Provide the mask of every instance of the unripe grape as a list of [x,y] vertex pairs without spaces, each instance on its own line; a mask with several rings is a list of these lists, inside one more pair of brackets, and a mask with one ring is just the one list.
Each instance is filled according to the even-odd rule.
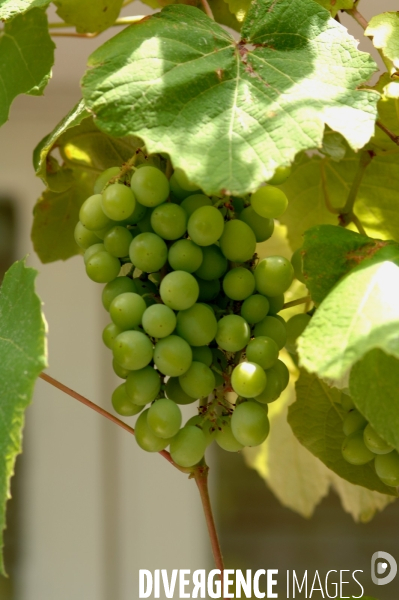
[[120,174],[120,167],[114,166],[116,167],[111,167],[102,172],[97,178],[94,185],[94,194],[101,194],[105,186],[109,180],[116,176]]
[[82,205],[79,212],[79,219],[86,229],[93,231],[97,231],[110,226],[112,222],[104,212],[102,206],[102,194],[95,194],[86,199]]
[[205,280],[211,280],[218,279],[226,272],[228,265],[226,258],[222,253],[219,247],[213,244],[202,248],[203,259],[201,265],[195,272],[195,276]]
[[101,204],[105,215],[114,221],[122,221],[128,218],[133,213],[136,203],[135,197],[131,189],[122,184],[116,183],[107,187],[103,192]]
[[245,446],[256,446],[262,443],[268,436],[270,429],[268,417],[263,408],[257,402],[244,402],[235,408],[234,412],[231,419],[231,426],[234,437]]
[[277,167],[272,178],[268,180],[268,184],[273,185],[280,185],[286,181],[290,175],[291,173],[291,166],[280,166],[278,167]]
[[187,219],[187,215],[183,208],[176,204],[169,203],[165,203],[154,208],[151,214],[151,225],[156,234],[166,240],[175,240],[183,236],[186,231]]
[[212,206],[212,202],[210,198],[202,194],[192,194],[186,198],[182,201],[181,206],[186,212],[189,218],[198,208],[204,206]]
[[168,375],[172,377],[180,376],[186,372],[190,366],[192,361],[192,352],[188,343],[177,335],[171,335],[158,341],[154,350],[154,361],[156,366],[164,375]]
[[363,432],[361,429],[360,431],[356,431],[347,437],[344,441],[342,447],[342,455],[346,461],[353,465],[364,465],[371,461],[376,455],[368,449],[365,444],[363,438]]
[[143,166],[135,171],[131,180],[131,188],[138,202],[143,205],[149,207],[157,206],[165,202],[169,195],[169,182],[164,173],[155,167],[151,166]]
[[294,273],[292,265],[286,258],[279,256],[272,256],[263,259],[259,262],[254,272],[256,284],[256,289],[262,294],[269,296],[277,296],[287,291],[293,281]]
[[252,206],[250,206],[243,209],[238,218],[245,222],[253,231],[255,235],[257,244],[265,241],[271,237],[274,231],[274,220],[272,219],[262,217],[255,212]]
[[212,206],[202,206],[196,210],[190,217],[188,221],[187,229],[190,237],[194,242],[200,246],[208,246],[214,244],[222,235],[224,227],[224,220],[219,210]]
[[243,262],[251,260],[256,248],[256,240],[255,235],[251,228],[244,222],[240,220],[234,220],[226,222],[223,233],[220,239],[220,246],[223,253],[228,260],[235,262]]
[[165,305],[161,304],[155,304],[148,307],[145,311],[142,318],[142,325],[147,334],[155,338],[163,338],[169,336],[174,330],[176,326],[176,316],[172,309]]
[[178,404],[183,405],[191,404],[199,398],[189,396],[181,387],[178,377],[170,377],[166,383],[165,392],[167,397],[171,399]]
[[276,343],[279,349],[283,348],[286,342],[287,338],[286,326],[284,321],[279,319],[275,316],[266,316],[264,319],[255,325],[254,332],[255,337],[262,336],[266,336],[272,338]]
[[351,410],[345,418],[343,424],[343,431],[346,436],[348,436],[355,432],[359,430],[363,431],[367,423],[367,419],[358,411],[355,409]]
[[244,445],[239,442],[234,436],[231,427],[231,419],[226,417],[221,419],[217,430],[216,437],[216,442],[220,447],[226,451],[231,452],[237,452],[243,449]]
[[257,214],[264,218],[278,218],[286,211],[288,204],[288,199],[283,191],[268,184],[267,186],[259,188],[251,197],[251,205]]
[[114,391],[112,395],[112,404],[115,411],[119,414],[123,416],[132,416],[137,414],[141,411],[143,407],[134,404],[128,396],[126,392],[126,384],[124,383],[117,387]]
[[252,294],[255,288],[255,279],[251,271],[242,267],[238,267],[230,270],[225,276],[223,280],[223,289],[226,295],[230,298],[237,301],[246,299]]
[[139,446],[144,450],[148,452],[159,452],[166,448],[170,444],[170,439],[164,439],[155,435],[148,424],[148,415],[149,409],[146,409],[141,413],[136,422],[135,429],[135,439]]
[[174,270],[179,270],[191,273],[195,272],[200,266],[203,260],[203,252],[201,248],[191,240],[183,239],[174,243],[169,249],[168,258],[169,263]]
[[88,248],[92,245],[101,242],[100,238],[92,231],[88,230],[80,221],[75,225],[74,236],[75,240],[79,247],[86,250]]
[[376,456],[375,461],[375,466],[376,472],[378,476],[384,484],[393,487],[399,486],[399,456],[396,449],[388,454]]
[[219,346],[223,349],[230,352],[236,352],[243,349],[248,344],[250,337],[250,328],[246,321],[241,317],[237,315],[227,315],[218,321],[218,327],[216,336],[216,340]]
[[147,366],[142,369],[132,371],[128,376],[126,382],[126,391],[131,400],[136,404],[141,406],[150,403],[158,396],[161,385],[161,380],[157,371],[151,366]]
[[118,277],[120,270],[120,263],[117,258],[112,256],[107,251],[100,251],[90,257],[86,264],[86,272],[89,278],[97,283],[107,283]]
[[177,310],[185,310],[194,305],[198,298],[199,294],[199,287],[197,282],[193,275],[184,271],[173,271],[165,276],[161,283],[159,291],[163,302],[172,309]]
[[181,467],[190,467],[195,465],[203,458],[206,448],[206,440],[202,431],[198,428],[194,426],[184,426],[172,440],[170,444],[170,451],[172,459]]
[[189,396],[200,398],[208,396],[215,387],[215,378],[211,369],[201,362],[193,361],[187,371],[179,377],[179,381],[182,388]]
[[111,303],[115,297],[123,293],[129,292],[136,293],[137,289],[135,284],[131,278],[123,276],[114,279],[108,283],[104,288],[102,294],[102,302],[104,307],[108,312]]
[[265,372],[258,364],[250,362],[242,362],[235,367],[232,373],[231,382],[233,389],[239,396],[246,398],[251,398],[259,396],[266,387],[267,379]]
[[167,258],[167,247],[163,239],[154,233],[146,232],[138,235],[132,240],[129,251],[129,255],[133,265],[142,271],[150,273],[160,270],[166,262]]
[[268,369],[274,366],[277,362],[279,353],[279,349],[276,343],[272,338],[265,336],[259,336],[249,342],[246,349],[246,354],[247,360],[257,364],[264,369]]
[[116,337],[112,350],[115,360],[123,367],[130,370],[137,370],[142,369],[148,365],[151,361],[153,356],[153,347],[151,341],[145,334],[138,331],[124,331]]
[[369,450],[378,455],[383,455],[392,452],[393,447],[380,437],[371,425],[368,423],[364,430],[363,434],[363,438],[365,443]]
[[182,420],[181,410],[175,402],[166,398],[162,398],[154,402],[149,409],[147,417],[147,421],[148,425],[156,436],[165,439],[170,438],[177,434],[180,428]]
[[255,294],[245,299],[241,307],[241,315],[250,325],[255,324],[263,320],[267,316],[269,309],[269,303],[268,299],[264,296],[259,294]]

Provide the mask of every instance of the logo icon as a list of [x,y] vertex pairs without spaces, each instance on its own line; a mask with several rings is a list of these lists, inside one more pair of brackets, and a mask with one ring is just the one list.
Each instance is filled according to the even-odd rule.
[[[371,577],[374,584],[379,585],[385,585],[391,582],[395,577],[397,573],[397,563],[393,556],[386,552],[382,551],[378,551],[373,554],[371,561]],[[386,574],[382,577],[380,576]]]

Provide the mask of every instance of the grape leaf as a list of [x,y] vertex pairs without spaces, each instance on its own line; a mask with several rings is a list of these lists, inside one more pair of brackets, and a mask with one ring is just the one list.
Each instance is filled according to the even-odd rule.
[[342,428],[344,413],[340,405],[341,391],[329,387],[314,375],[306,373],[303,369],[296,385],[297,401],[289,407],[288,420],[296,437],[309,451],[317,457],[330,469],[344,479],[354,484],[392,496],[397,496],[397,490],[383,484],[376,474],[373,465],[369,463],[363,466],[355,466],[348,463],[344,460],[341,450],[342,444],[345,438]]
[[393,356],[389,356],[379,349],[375,349],[370,351],[358,362],[353,367],[350,376],[350,389],[352,398],[356,405],[372,426],[383,439],[399,450],[399,360]]
[[311,320],[304,333],[298,340],[298,352],[301,365],[310,372],[330,381],[341,388],[347,385],[349,372],[353,365],[372,349],[379,348],[399,358],[399,338],[397,333],[399,326],[399,267],[389,260],[377,263],[369,259],[353,270],[339,282],[321,304]]
[[334,18],[339,11],[339,10],[343,10],[352,9],[354,5],[355,0],[314,0],[319,4],[325,8],[330,12]]
[[118,16],[123,4],[123,0],[85,0],[83,3],[82,0],[54,0],[54,3],[57,7],[57,14],[66,22],[75,26],[78,32],[89,33],[102,32],[113,24]]
[[271,176],[278,165],[290,163],[299,150],[321,146],[325,124],[344,135],[354,150],[363,147],[373,133],[378,93],[357,89],[376,68],[370,56],[358,51],[354,39],[323,9],[311,0],[292,1],[256,0],[251,6],[242,28],[242,40],[238,45],[227,32],[196,8],[183,5],[174,5],[123,31],[94,52],[89,59],[89,70],[81,81],[86,106],[95,114],[98,127],[115,136],[135,134],[143,139],[149,152],[164,152],[169,154],[174,165],[183,168],[191,179],[209,194],[223,190],[238,194],[253,190]]
[[7,21],[34,8],[40,8],[45,9],[50,4],[51,0],[0,0],[0,21],[6,22]]
[[0,62],[1,66],[0,75],[0,126],[7,121],[10,107],[12,102],[16,96],[23,93],[33,95],[41,95],[51,75],[51,70],[54,60],[54,45],[48,32],[46,15],[41,9],[33,9],[28,12],[14,18],[11,22],[5,23],[3,32],[0,36]]
[[332,486],[338,495],[341,501],[342,508],[351,515],[356,522],[366,523],[372,520],[376,513],[383,510],[389,504],[395,501],[395,497],[371,490],[358,485],[355,485],[343,479],[331,471],[329,471],[331,479]]
[[[399,107],[398,100],[394,100],[395,96],[391,98],[388,92],[393,83],[388,73],[383,73],[373,88],[381,94],[381,98],[378,103],[379,121],[389,130],[399,137]],[[398,145],[380,128],[376,127],[374,135],[371,141],[371,146],[373,150],[389,150],[393,153],[399,153]]]
[[22,430],[24,422],[24,411],[31,401],[35,381],[42,370],[47,366],[46,357],[45,325],[41,312],[41,303],[34,290],[34,282],[37,272],[31,268],[27,268],[24,261],[18,261],[12,266],[5,275],[0,291],[0,410],[1,414],[0,425],[0,573],[5,574],[2,553],[5,523],[6,503],[10,496],[10,480],[13,474],[16,457],[21,451]]
[[399,12],[386,12],[375,16],[371,19],[365,32],[365,36],[372,36],[374,45],[377,49],[381,49],[384,56],[389,60],[387,61],[389,68],[391,77],[399,77]]

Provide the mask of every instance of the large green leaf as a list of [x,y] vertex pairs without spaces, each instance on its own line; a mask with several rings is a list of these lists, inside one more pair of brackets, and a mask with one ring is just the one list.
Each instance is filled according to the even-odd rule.
[[363,466],[355,466],[346,462],[342,455],[341,448],[345,438],[342,428],[343,419],[345,414],[341,406],[341,391],[329,387],[315,376],[302,371],[301,375],[296,385],[297,401],[289,407],[288,421],[292,428],[295,435],[301,443],[330,469],[344,479],[354,484],[389,495],[397,496],[396,489],[384,485],[376,474],[373,465],[369,463]]
[[57,14],[67,23],[75,26],[78,32],[102,32],[113,24],[117,18],[123,4],[123,0],[54,0],[54,3],[57,7]]
[[0,33],[0,126],[7,121],[10,107],[15,97],[20,94],[41,95],[51,75],[51,70],[54,60],[54,45],[48,32],[46,13],[37,8],[26,13],[15,17],[12,21],[5,23],[3,32]]
[[270,177],[278,165],[289,163],[300,150],[321,146],[325,124],[345,136],[354,150],[362,147],[372,135],[376,113],[377,93],[358,89],[376,68],[370,56],[358,51],[354,39],[326,11],[311,0],[257,0],[251,6],[242,28],[242,40],[238,45],[227,32],[196,8],[182,5],[169,6],[161,12],[125,30],[94,52],[89,61],[90,69],[82,80],[83,94],[88,108],[94,112],[99,128],[113,135],[135,134],[143,139],[149,152],[168,152],[174,165],[183,168],[191,179],[210,194],[224,190],[237,194],[253,190]]
[[7,21],[34,8],[40,8],[44,9],[50,4],[51,0],[0,0],[0,21]]
[[298,351],[300,362],[308,371],[341,387],[347,386],[349,372],[353,365],[372,349],[379,348],[399,358],[399,304],[397,300],[399,296],[399,267],[391,261],[377,262],[371,260],[365,262],[342,279],[322,302],[305,331],[298,341]]
[[1,413],[0,428],[0,572],[4,574],[4,566],[1,553],[3,545],[3,532],[5,524],[6,503],[10,496],[10,480],[13,474],[16,457],[21,451],[22,430],[24,421],[24,411],[31,401],[34,384],[39,374],[46,366],[45,324],[41,312],[41,303],[34,290],[35,270],[26,267],[24,261],[14,263],[5,276],[0,291],[0,409]]

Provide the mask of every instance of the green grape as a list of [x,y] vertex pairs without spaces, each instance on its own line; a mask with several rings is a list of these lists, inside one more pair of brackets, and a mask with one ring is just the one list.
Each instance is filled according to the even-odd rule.
[[235,407],[231,420],[231,427],[233,435],[239,442],[245,446],[256,446],[262,443],[267,437],[270,430],[270,426],[268,418],[264,410],[258,403],[252,402],[245,402]]
[[267,404],[273,402],[278,399],[281,394],[283,387],[282,374],[279,368],[275,365],[265,371],[267,380],[266,385],[263,391],[258,395],[254,396],[254,399],[258,402],[262,404]]
[[76,242],[79,247],[86,250],[91,246],[100,242],[100,238],[92,231],[88,230],[79,220],[75,227],[74,232],[74,237]]
[[238,218],[243,221],[251,228],[255,235],[257,244],[265,241],[271,237],[274,231],[274,220],[272,219],[262,217],[255,212],[252,206],[250,206],[243,209]]
[[179,431],[182,421],[182,416],[181,411],[177,404],[168,398],[161,398],[153,403],[149,409],[147,420],[148,425],[156,436],[165,439],[173,437]]
[[166,262],[167,258],[167,247],[163,239],[154,233],[148,232],[140,234],[133,239],[130,246],[129,253],[130,259],[133,265],[144,272],[151,273],[160,270]]
[[132,416],[137,414],[141,411],[143,407],[135,405],[128,396],[126,392],[126,384],[124,383],[117,387],[114,391],[112,395],[112,404],[115,411],[119,414],[123,416]]
[[341,398],[341,403],[342,407],[345,411],[349,412],[350,410],[355,408],[355,404],[353,402],[352,398],[348,395],[344,393],[342,393]]
[[286,258],[279,256],[272,256],[263,259],[259,262],[254,272],[256,283],[256,289],[262,294],[269,296],[277,296],[288,290],[293,280],[293,269],[291,264]]
[[194,398],[185,393],[181,387],[178,377],[170,377],[167,382],[165,388],[165,392],[167,397],[171,399],[178,404],[182,405],[186,405],[191,404],[199,398]]
[[186,174],[182,169],[177,167],[174,171],[174,174],[176,181],[180,187],[184,190],[190,191],[194,191],[198,190],[198,186],[194,183],[189,180]]
[[90,279],[98,283],[108,283],[117,277],[120,271],[120,263],[118,259],[112,256],[106,251],[101,251],[91,256],[86,265],[86,273]]
[[80,221],[87,230],[94,231],[101,230],[111,225],[111,220],[105,214],[102,208],[102,194],[95,194],[86,199],[82,205],[79,212],[79,217]]
[[144,368],[151,362],[153,355],[153,347],[151,341],[144,333],[137,331],[124,331],[116,337],[112,350],[115,359],[123,368],[131,370],[139,370]]
[[378,476],[384,484],[388,486],[395,487],[399,486],[399,454],[395,451],[393,451],[388,454],[376,456],[374,464],[375,464],[375,469]]
[[147,207],[154,207],[165,202],[169,195],[169,181],[162,171],[152,166],[145,166],[136,170],[133,175],[131,181],[131,188],[138,202]]
[[158,291],[158,290],[155,284],[151,281],[147,279],[142,279],[139,277],[137,277],[133,280],[136,287],[136,290],[139,295],[144,296],[142,295],[153,294],[157,295]]
[[178,336],[174,335],[170,335],[170,336],[163,338],[156,343],[154,351],[154,360],[155,364],[161,373],[174,377],[184,374],[190,367],[192,360],[192,353],[191,348],[187,342]]
[[240,220],[233,220],[227,222],[224,228],[223,234],[220,239],[220,246],[223,253],[228,260],[235,262],[243,262],[251,260],[256,248],[256,240],[255,235],[249,225]]
[[111,303],[109,311],[112,321],[119,327],[124,330],[131,329],[140,325],[144,313],[147,307],[145,302],[142,297],[138,294],[130,292],[126,292],[116,296]]
[[110,306],[115,297],[116,297],[123,293],[129,292],[136,293],[137,289],[135,282],[128,277],[122,276],[114,279],[108,283],[104,288],[102,294],[102,302],[105,310],[109,311]]
[[264,296],[259,294],[255,294],[245,299],[241,307],[241,315],[250,325],[255,324],[263,320],[267,316],[269,309],[269,303],[268,299]]
[[223,289],[227,297],[237,301],[243,300],[251,296],[255,288],[255,279],[251,271],[242,267],[238,267],[230,270],[225,276],[223,280]]
[[200,246],[209,246],[215,243],[219,239],[223,232],[224,226],[224,221],[223,217],[218,209],[212,206],[202,206],[195,211],[189,218],[187,228],[189,236],[194,242]]
[[279,185],[283,183],[287,180],[291,173],[291,166],[280,166],[276,168],[276,169],[273,176],[269,181],[268,179],[268,184],[273,185]]
[[262,336],[266,336],[272,338],[276,343],[279,349],[283,348],[286,342],[287,338],[286,326],[284,322],[281,322],[277,317],[273,316],[266,316],[263,320],[259,322],[255,325],[254,332],[255,337]]
[[272,297],[268,297],[269,305],[269,315],[270,315],[274,316],[281,311],[284,305],[285,301],[284,294],[280,294]]
[[232,373],[231,380],[231,384],[237,395],[246,398],[252,398],[262,393],[266,386],[267,378],[264,370],[258,364],[250,362],[242,362],[235,367]]
[[166,240],[175,240],[183,236],[186,231],[187,219],[187,215],[183,208],[176,204],[170,203],[165,203],[153,209],[151,216],[151,225],[156,234]]
[[85,251],[84,256],[84,261],[85,265],[87,264],[88,260],[98,252],[105,251],[106,251],[105,245],[102,243],[96,243],[92,245]]
[[202,363],[209,367],[211,366],[213,360],[213,356],[212,351],[208,346],[196,346],[192,348],[192,355],[193,361],[201,362]]
[[149,403],[154,401],[160,392],[161,382],[159,374],[152,366],[149,365],[139,370],[132,371],[128,374],[126,382],[126,391],[131,401],[140,406],[144,406]]
[[365,428],[363,433],[363,437],[365,444],[369,450],[378,455],[382,455],[390,453],[393,449],[393,447],[380,437],[371,425],[367,424],[366,428]]
[[197,282],[199,286],[199,292],[198,301],[203,302],[208,302],[216,298],[220,291],[220,281],[217,279],[209,281],[204,280],[198,277],[196,277]]
[[111,167],[102,172],[97,178],[94,185],[94,194],[101,194],[105,186],[109,180],[116,176],[120,174],[120,168],[115,166],[116,167]]
[[177,334],[184,339],[192,346],[206,346],[215,338],[217,330],[217,323],[215,315],[207,308],[201,304],[195,304],[187,310],[179,312],[177,316]]
[[308,314],[303,313],[295,315],[288,320],[286,324],[287,338],[286,346],[290,350],[295,351],[297,339],[301,336],[304,331],[312,318]]
[[216,443],[224,450],[230,452],[237,452],[243,449],[244,445],[239,442],[234,436],[231,427],[231,418],[223,418],[217,430],[216,437]]
[[[144,206],[137,202],[136,202],[134,210],[132,214],[127,218],[122,221],[121,224],[128,225],[135,225],[139,223],[147,214],[148,209]],[[151,215],[149,212],[149,219]]]
[[192,361],[192,362],[189,368],[184,374],[179,377],[179,381],[183,391],[190,396],[198,398],[206,397],[211,393],[215,386],[215,378],[211,369],[201,362]]
[[219,370],[223,372],[227,369],[228,363],[226,356],[222,351],[216,348],[212,348],[213,361],[212,364]]
[[303,274],[302,252],[303,252],[302,248],[298,248],[293,254],[291,258],[291,263],[294,271],[294,275],[296,279],[297,279],[302,283],[306,284],[306,281]]
[[185,271],[189,273],[195,272],[200,266],[203,260],[203,253],[201,248],[192,241],[187,239],[182,239],[177,241],[170,247],[168,255],[168,261],[173,270],[180,271]]
[[110,222],[110,224],[106,227],[100,230],[95,230],[95,235],[102,241],[103,241],[106,234],[109,230],[109,229],[112,225],[112,222]]
[[136,422],[135,427],[135,438],[138,445],[144,450],[148,452],[159,452],[165,449],[170,444],[170,439],[164,439],[155,435],[148,424],[148,415],[149,409],[146,409],[141,413]]
[[268,184],[267,186],[259,188],[251,197],[251,205],[256,213],[265,218],[278,218],[286,211],[288,204],[288,199],[283,191]]
[[237,315],[229,315],[222,317],[218,323],[218,327],[216,336],[216,340],[219,346],[224,350],[231,352],[236,352],[243,349],[248,344],[250,337],[250,329],[248,323],[241,317]]
[[269,369],[277,363],[279,353],[279,349],[276,343],[272,338],[265,336],[259,336],[249,342],[246,351],[246,356],[248,361],[255,363],[262,367],[264,369]]
[[208,281],[220,278],[227,270],[228,264],[226,259],[217,245],[211,245],[202,248],[203,258],[202,263],[195,273],[196,276]]
[[116,257],[125,257],[129,255],[129,248],[133,237],[129,230],[122,226],[114,226],[108,231],[104,237],[104,241],[105,249],[112,255]]
[[103,191],[101,204],[103,211],[108,218],[114,221],[122,221],[127,218],[133,213],[136,203],[135,197],[131,189],[124,185],[119,183],[113,183]]
[[102,334],[102,338],[105,345],[110,349],[112,349],[116,337],[121,333],[122,333],[122,329],[113,323],[109,323],[104,329]]
[[185,426],[195,426],[199,428],[203,433],[206,440],[206,445],[207,447],[213,442],[216,437],[217,429],[213,423],[204,417],[200,415],[195,415],[197,416],[192,417],[186,422]]
[[285,363],[279,359],[278,359],[276,363],[273,368],[278,374],[279,381],[281,385],[281,391],[283,391],[288,385],[290,377],[290,374],[288,369]]
[[138,228],[141,233],[145,233],[149,232],[151,233],[155,233],[151,225],[151,217],[152,211],[147,209],[147,211],[143,218],[138,222]]
[[182,467],[191,467],[198,463],[203,458],[206,448],[206,439],[202,431],[195,426],[184,426],[172,440],[170,444],[170,454],[175,463]]
[[362,432],[367,424],[367,421],[361,413],[355,409],[353,409],[348,413],[343,422],[343,431],[346,436],[348,436],[357,431],[362,430]]
[[363,465],[371,461],[375,456],[366,446],[363,439],[363,431],[361,430],[353,433],[346,438],[345,439],[342,446],[342,455],[347,462],[353,465]]
[[113,369],[116,375],[125,380],[132,371],[126,369],[120,365],[113,358],[112,365]]
[[173,310],[185,310],[191,307],[197,301],[199,294],[199,287],[197,282],[193,275],[184,271],[173,271],[165,276],[162,281],[159,290],[162,301]]
[[210,198],[202,194],[192,194],[186,198],[182,201],[181,206],[186,212],[189,218],[197,209],[203,206],[212,206],[212,202]]
[[176,326],[176,316],[172,309],[165,305],[161,304],[155,304],[148,307],[145,311],[142,318],[142,325],[147,334],[155,338],[163,338],[169,336],[174,330]]
[[174,197],[177,200],[181,202],[183,200],[187,197],[194,194],[198,192],[198,194],[200,190],[197,189],[190,191],[183,189],[179,184],[174,173],[173,173],[169,180],[170,188],[171,191]]

